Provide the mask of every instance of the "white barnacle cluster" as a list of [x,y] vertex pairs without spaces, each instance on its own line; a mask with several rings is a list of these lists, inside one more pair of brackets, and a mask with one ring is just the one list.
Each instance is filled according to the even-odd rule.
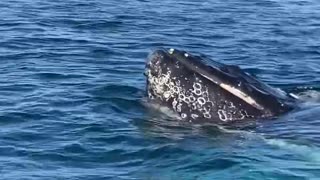
[[[172,106],[174,110],[178,112],[182,112],[182,107],[185,107],[186,110],[184,110],[184,115],[180,114],[182,118],[185,118],[189,116],[193,119],[196,119],[201,117],[204,118],[210,119],[212,116],[212,111],[214,104],[210,99],[209,97],[208,88],[199,82],[200,81],[195,80],[192,84],[192,88],[190,89],[183,88],[179,86],[180,91],[172,96],[173,97]],[[189,111],[186,114],[185,111]]]
[[196,119],[200,117],[211,118],[210,112],[210,108],[206,108],[205,104],[209,101],[207,89],[203,91],[203,85],[198,82],[194,82],[191,89],[187,89],[188,85],[186,84],[191,84],[192,81],[187,81],[183,78],[179,77],[172,77],[171,71],[167,69],[167,72],[159,75],[160,76],[155,76],[150,73],[148,73],[149,86],[151,86],[149,94],[149,97],[152,96],[166,102],[171,102],[172,108],[174,111],[178,112],[183,119],[188,118]]
[[[146,74],[148,75],[149,86],[152,87],[149,89],[153,92],[149,92],[148,91],[149,97],[151,93],[153,95],[151,96],[155,96],[161,99],[162,101],[163,97],[165,99],[169,99],[171,95],[170,92],[167,91],[166,86],[171,83],[172,84],[170,76],[171,71],[167,71],[167,73],[165,74],[160,74],[159,76],[155,76],[150,73]],[[162,68],[158,68],[160,69]],[[160,71],[162,70],[158,70]]]
[[225,101],[220,103],[222,104],[218,106],[218,108],[217,113],[220,120],[224,121],[228,121],[241,120],[247,118],[252,116],[248,115],[247,111],[246,111],[241,108],[242,104],[234,105],[234,103],[230,101]]
[[200,96],[202,93],[201,89],[202,87],[200,83],[194,83],[193,86],[193,90],[192,91],[195,95]]
[[219,109],[217,112],[220,120],[224,121],[228,121],[228,117],[226,111],[222,109]]
[[212,98],[210,99],[209,95],[208,88],[200,83],[200,81],[195,81],[197,82],[193,83],[193,87],[192,91],[197,98],[196,103],[197,104],[194,104],[199,112],[201,112],[203,117],[209,119],[212,117],[212,116],[214,105]]

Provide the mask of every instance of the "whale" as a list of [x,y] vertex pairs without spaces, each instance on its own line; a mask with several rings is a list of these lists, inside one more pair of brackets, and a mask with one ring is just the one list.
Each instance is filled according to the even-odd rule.
[[192,54],[182,50],[158,48],[154,50],[148,55],[145,66],[146,86],[146,94],[148,101],[164,106],[168,108],[178,115],[179,119],[191,122],[212,122],[220,124],[251,119],[271,119],[282,115],[294,109],[298,98],[294,95],[272,87],[267,84],[262,82],[252,75],[242,70],[239,66],[226,64],[213,60],[202,55]]

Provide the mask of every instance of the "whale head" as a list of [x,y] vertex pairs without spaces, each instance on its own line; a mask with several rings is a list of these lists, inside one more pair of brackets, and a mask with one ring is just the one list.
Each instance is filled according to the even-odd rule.
[[174,49],[158,49],[149,54],[147,59],[145,73],[147,80],[147,93],[150,100],[166,106],[179,114],[182,119],[186,119],[190,121],[197,121],[208,120],[218,122],[225,122],[253,118],[264,118],[278,116],[293,109],[294,105],[295,99],[284,92],[274,88],[258,80],[238,67],[233,65],[228,65],[198,56],[193,55],[187,52]]

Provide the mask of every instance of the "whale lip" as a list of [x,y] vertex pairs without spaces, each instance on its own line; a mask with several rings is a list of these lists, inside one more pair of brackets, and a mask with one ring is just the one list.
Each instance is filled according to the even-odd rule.
[[[239,66],[231,65],[226,65],[213,60],[205,59],[200,56],[193,55],[185,51],[181,51],[176,49],[170,49],[158,48],[148,55],[146,69],[153,74],[161,73],[160,68],[161,70],[160,64],[166,61],[177,61],[190,70],[204,77],[214,83],[218,85],[225,90],[238,97],[257,109],[263,111],[270,111],[268,109],[272,109],[271,112],[275,111],[279,113],[293,109],[292,105],[295,104],[295,99],[290,96],[286,93],[279,91],[272,87],[256,79],[249,74],[241,70]],[[271,106],[276,103],[282,108],[272,107],[266,107],[266,104]]]

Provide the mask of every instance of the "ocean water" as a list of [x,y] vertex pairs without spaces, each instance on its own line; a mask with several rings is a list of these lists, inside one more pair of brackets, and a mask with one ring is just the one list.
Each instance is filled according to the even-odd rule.
[[[188,180],[235,179],[253,180],[255,179],[282,180],[320,179],[320,2],[316,0],[174,0],[153,1],[147,0],[55,0],[2,0],[0,6],[0,179],[53,180],[144,179],[151,180],[184,179]],[[238,65],[263,81],[278,88],[297,94],[303,101],[296,110],[274,120],[266,121],[258,121],[247,127],[238,128],[218,127],[212,124],[199,125],[180,122],[166,113],[152,109],[143,101],[145,93],[144,62],[149,52],[156,47],[172,47],[206,55],[215,60],[228,64]]]

